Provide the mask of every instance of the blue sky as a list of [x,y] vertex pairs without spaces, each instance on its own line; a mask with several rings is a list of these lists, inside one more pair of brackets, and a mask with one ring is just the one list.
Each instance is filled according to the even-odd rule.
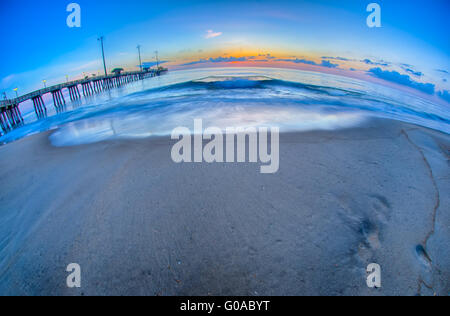
[[[433,84],[433,92],[450,90],[448,79],[450,47],[448,36],[450,23],[447,17],[450,7],[450,0],[421,1],[390,0],[366,1],[362,0],[268,1],[150,1],[58,0],[24,1],[1,1],[0,8],[2,42],[0,76],[0,91],[12,96],[15,86],[23,93],[42,87],[43,78],[50,84],[65,80],[65,76],[78,78],[85,74],[98,73],[102,68],[100,52],[97,37],[104,34],[108,69],[119,67],[137,69],[137,44],[142,45],[143,62],[154,62],[154,50],[159,50],[161,59],[169,61],[168,66],[175,69],[180,65],[209,66],[214,63],[228,61],[235,67],[237,58],[247,65],[267,63],[268,66],[296,66],[319,71],[333,71],[368,78],[377,78],[418,89],[427,84]],[[382,29],[369,29],[366,24],[366,5],[372,2],[380,3],[382,10]],[[82,28],[68,28],[66,6],[73,1],[81,5]],[[432,94],[425,87],[422,92]]]

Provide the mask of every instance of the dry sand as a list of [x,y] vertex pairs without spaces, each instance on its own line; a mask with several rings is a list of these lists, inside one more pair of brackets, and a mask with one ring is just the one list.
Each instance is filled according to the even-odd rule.
[[[449,170],[450,139],[448,135],[409,125],[386,120],[373,120],[366,127],[338,131],[282,134],[280,148],[280,171],[272,175],[259,174],[259,164],[174,164],[170,158],[171,141],[165,138],[106,142],[73,147],[57,148],[50,145],[47,132],[0,147],[0,295],[318,295],[448,295],[450,276],[450,174]],[[382,266],[382,289],[369,289],[366,285],[366,266],[374,261]],[[67,289],[65,267],[72,262],[80,264],[82,271],[82,288]]]

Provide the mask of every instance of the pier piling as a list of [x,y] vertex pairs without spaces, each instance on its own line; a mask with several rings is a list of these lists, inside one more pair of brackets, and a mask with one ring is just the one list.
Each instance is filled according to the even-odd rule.
[[32,99],[34,106],[35,112],[38,118],[41,118],[46,117],[47,111],[45,104],[41,95],[38,95]]
[[71,101],[73,102],[82,98],[79,88],[81,84],[83,95],[86,97],[99,93],[103,91],[124,86],[124,85],[151,77],[159,76],[163,72],[168,70],[157,70],[122,73],[115,75],[108,75],[81,79],[56,85],[51,87],[47,87],[13,99],[0,100],[0,134],[4,134],[19,126],[24,125],[24,120],[19,107],[21,103],[30,100],[33,102],[34,110],[39,120],[47,116],[47,109],[42,96],[49,93],[52,93],[53,103],[58,113],[64,110],[66,103],[62,90],[66,88]]
[[55,90],[51,92],[52,94],[54,106],[58,113],[62,112],[66,103],[63,95],[61,90]]

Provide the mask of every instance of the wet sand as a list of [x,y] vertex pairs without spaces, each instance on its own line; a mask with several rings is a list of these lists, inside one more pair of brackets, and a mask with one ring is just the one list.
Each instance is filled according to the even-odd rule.
[[[280,138],[280,170],[277,174],[260,175],[259,164],[174,164],[170,156],[172,141],[164,138],[104,142],[96,144],[58,148],[50,145],[47,132],[0,147],[0,295],[424,295],[447,295],[450,291],[450,174],[449,170],[450,136],[433,131],[388,120],[372,120],[365,127],[336,131],[282,134]],[[369,289],[366,285],[366,266],[374,261],[382,267],[382,289]],[[82,288],[69,290],[66,285],[68,263],[79,263],[82,270]]]

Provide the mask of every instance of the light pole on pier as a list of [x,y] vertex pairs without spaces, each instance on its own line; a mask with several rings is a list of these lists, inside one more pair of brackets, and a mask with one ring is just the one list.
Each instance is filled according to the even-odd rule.
[[18,97],[18,88],[14,88],[13,90],[15,91],[17,99]]
[[101,46],[102,52],[103,61],[105,76],[109,75],[107,73],[106,63],[105,61],[104,46],[103,42],[104,38],[102,35],[98,40],[101,42]]
[[46,85],[46,83],[48,81],[45,80],[43,80],[44,88],[48,87]]
[[159,62],[158,51],[155,51],[156,57],[157,69],[159,69]]
[[139,45],[137,46],[139,57],[139,63],[140,71],[142,72],[143,70],[141,58],[141,45]]

